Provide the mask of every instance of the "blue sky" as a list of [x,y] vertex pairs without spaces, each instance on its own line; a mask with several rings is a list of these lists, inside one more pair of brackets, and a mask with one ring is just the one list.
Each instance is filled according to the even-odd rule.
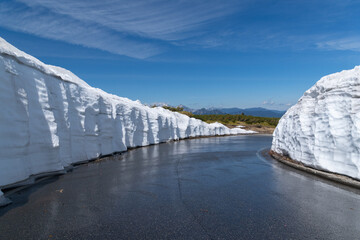
[[193,108],[208,107],[264,107],[272,109],[285,109],[296,102],[302,94],[324,75],[350,68],[360,64],[360,1],[344,0],[304,0],[300,1],[282,0],[246,0],[242,1],[196,0],[175,0],[171,1],[153,0],[103,0],[99,1],[77,0],[18,0],[14,1],[0,0],[0,36],[15,46],[49,64],[65,67],[73,72],[93,86],[115,94],[148,103],[162,102],[174,105],[183,104]]

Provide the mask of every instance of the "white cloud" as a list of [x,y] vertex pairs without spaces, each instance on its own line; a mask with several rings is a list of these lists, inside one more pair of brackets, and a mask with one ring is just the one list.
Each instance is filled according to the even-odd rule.
[[266,107],[271,107],[273,109],[285,110],[287,109],[293,105],[292,103],[285,103],[277,102],[271,99],[267,99],[269,100],[265,100],[261,103]]
[[158,46],[143,42],[136,39],[132,39],[123,34],[115,33],[109,29],[104,28],[100,26],[84,22],[62,15],[54,13],[42,8],[30,8],[21,5],[10,3],[0,3],[0,25],[14,30],[33,34],[41,37],[64,41],[70,43],[103,50],[117,54],[124,55],[136,58],[146,58],[155,55],[161,51]]
[[[53,39],[98,49],[113,53],[141,59],[160,54],[171,46],[194,48],[221,48],[233,51],[247,51],[253,49],[283,49],[300,50],[317,48],[360,51],[359,37],[331,40],[330,35],[342,33],[341,29],[330,30],[322,28],[336,22],[347,23],[349,18],[347,13],[351,12],[353,1],[349,0],[339,1],[333,0],[329,3],[319,0],[311,1],[278,1],[278,7],[266,0],[195,0],[103,0],[99,1],[77,0],[9,0],[0,2],[0,26],[5,28],[36,35],[44,38]],[[275,12],[279,17],[273,19],[261,18],[262,14],[272,16]],[[299,14],[303,8],[314,13],[307,15]],[[288,19],[289,15],[295,17],[289,21],[279,21],[279,19]],[[235,18],[228,17],[233,15],[237,14]],[[247,8],[246,14],[241,13]],[[311,21],[312,27],[308,26]],[[311,29],[316,28],[315,32]]]
[[79,0],[61,0],[57,1],[49,0],[14,0],[0,3],[0,26],[17,31],[29,33],[46,38],[64,41],[69,43],[81,45],[135,58],[146,58],[161,53],[168,44],[174,44],[179,41],[203,34],[201,27],[237,10],[239,4],[235,1],[226,1],[220,2],[215,0],[205,1],[191,1],[187,0],[177,1],[153,0],[122,0],[118,1],[112,0],[93,1]]
[[95,1],[79,0],[75,1],[71,0],[63,0],[59,1],[47,0],[19,0],[30,7],[35,8],[42,7],[48,9],[53,12],[71,17],[85,23],[94,23],[116,31],[128,33],[150,38],[165,40],[177,40],[186,38],[197,33],[194,32],[198,27],[236,11],[239,4],[235,1],[225,1],[203,0],[193,1],[185,0],[179,1],[157,0],[122,0],[118,1],[110,0]]
[[360,51],[360,37],[349,37],[347,38],[341,38],[323,42],[320,42],[317,44],[318,48],[329,50],[345,50],[356,51]]
[[267,105],[271,106],[275,104],[276,103],[272,100],[265,100],[264,102],[263,100],[263,105]]

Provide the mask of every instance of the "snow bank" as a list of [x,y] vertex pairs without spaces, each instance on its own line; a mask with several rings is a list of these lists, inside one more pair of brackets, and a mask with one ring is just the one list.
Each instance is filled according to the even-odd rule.
[[281,119],[273,135],[272,150],[280,154],[288,156],[293,159],[301,162],[305,165],[319,169],[346,175],[360,180],[360,70],[359,66],[351,70],[344,71],[326,76],[320,79],[315,85],[305,92],[296,105],[290,108]]
[[[239,129],[229,129],[220,123],[207,124],[199,120],[177,113],[171,112],[160,107],[152,108],[143,105],[138,101],[132,101],[126,98],[122,98],[91,87],[68,70],[53,66],[47,65],[19,50],[0,38],[0,102],[2,113],[0,117],[0,189],[39,173],[60,171],[74,163],[96,158],[102,155],[125,151],[130,147],[143,146],[190,137],[250,133],[250,131]],[[2,194],[0,190],[0,199]]]

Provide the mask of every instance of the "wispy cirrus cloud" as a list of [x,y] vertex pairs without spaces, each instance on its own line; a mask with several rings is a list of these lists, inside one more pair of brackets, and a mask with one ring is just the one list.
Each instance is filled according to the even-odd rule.
[[331,36],[345,36],[350,32],[359,33],[355,22],[360,6],[359,1],[347,0],[340,1],[336,0],[271,1],[263,0],[195,0],[104,0],[98,1],[90,0],[7,0],[0,2],[0,26],[12,30],[33,34],[44,38],[53,39],[98,49],[117,54],[142,59],[157,55],[171,48],[183,48],[194,49],[219,48],[228,50],[247,51],[255,49],[266,50],[280,50],[331,49],[359,51],[356,37],[344,39],[332,40]]
[[202,0],[194,1],[142,0],[135,1],[129,0],[114,0],[92,1],[80,0],[76,1],[70,0],[55,1],[51,0],[18,0],[32,8],[43,7],[56,13],[65,15],[83,22],[97,24],[119,32],[125,32],[129,34],[138,35],[149,38],[165,40],[180,40],[197,34],[199,27],[215,20],[220,17],[222,17],[237,11],[240,5],[237,1],[218,1],[210,0],[206,1]]
[[262,103],[263,106],[266,107],[276,109],[282,110],[290,108],[293,104],[291,103],[287,103],[277,102],[271,99],[267,99],[269,100],[264,100]]
[[318,48],[324,49],[327,50],[347,50],[359,52],[360,50],[360,36],[353,36],[351,37],[339,38],[327,41],[317,43]]
[[0,3],[0,26],[17,31],[29,33],[46,38],[64,41],[70,43],[103,50],[117,54],[138,58],[147,58],[162,52],[167,46],[203,33],[201,27],[234,12],[241,5],[234,1],[226,1],[222,2],[214,1],[186,1],[142,0],[138,1],[124,0],[117,1],[113,0],[92,1],[80,0],[76,1],[68,0],[55,1],[49,0],[15,0]]
[[4,2],[0,4],[0,25],[16,31],[24,32],[51,39],[64,41],[69,43],[81,45],[87,47],[95,48],[114,53],[128,56],[136,58],[145,58],[154,55],[161,51],[160,47],[145,42],[135,38],[132,38],[122,33],[116,33],[110,29],[105,28],[97,25],[79,21],[64,15],[54,13],[44,8],[31,8],[21,4]]

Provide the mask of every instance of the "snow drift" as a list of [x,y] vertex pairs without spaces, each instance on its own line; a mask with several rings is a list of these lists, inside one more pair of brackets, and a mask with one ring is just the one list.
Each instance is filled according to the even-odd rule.
[[[59,67],[47,65],[7,43],[4,39],[0,38],[0,101],[2,113],[0,117],[0,189],[36,174],[59,171],[75,163],[96,158],[102,155],[125,151],[130,147],[143,146],[190,137],[250,133],[252,132],[241,129],[229,129],[220,123],[208,124],[182,114],[171,112],[160,107],[152,108],[143,105],[138,101],[134,101],[106,93],[102,90],[93,88],[69,71]],[[0,190],[0,200],[2,195]]]
[[360,166],[360,67],[358,66],[351,70],[344,71],[326,76],[320,79],[315,85],[305,92],[296,105],[290,108],[281,119],[273,135],[272,150],[277,153],[287,156],[302,163],[307,166],[323,170],[341,174],[360,180],[360,174],[359,170]]

